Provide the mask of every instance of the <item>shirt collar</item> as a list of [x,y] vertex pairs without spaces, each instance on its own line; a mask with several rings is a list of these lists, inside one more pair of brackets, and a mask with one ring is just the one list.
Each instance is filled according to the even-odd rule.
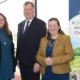
[[34,17],[32,19],[28,20],[26,18],[26,22],[29,21],[29,25],[31,23]]

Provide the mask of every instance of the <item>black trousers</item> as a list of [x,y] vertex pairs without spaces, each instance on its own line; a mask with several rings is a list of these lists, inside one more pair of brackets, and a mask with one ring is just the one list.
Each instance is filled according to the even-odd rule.
[[33,66],[28,66],[20,62],[20,64],[19,62],[21,75],[22,80],[40,80],[40,73],[38,72],[39,73],[34,73],[33,70]]

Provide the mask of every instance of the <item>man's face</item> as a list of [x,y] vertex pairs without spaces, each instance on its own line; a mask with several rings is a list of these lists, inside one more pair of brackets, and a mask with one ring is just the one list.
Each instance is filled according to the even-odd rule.
[[34,14],[34,9],[31,4],[27,4],[29,5],[24,5],[24,15],[27,20],[29,20],[33,18]]

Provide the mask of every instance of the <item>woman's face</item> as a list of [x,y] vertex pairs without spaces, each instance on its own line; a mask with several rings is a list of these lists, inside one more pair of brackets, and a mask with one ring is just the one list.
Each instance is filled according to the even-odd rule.
[[3,16],[0,15],[0,28],[4,28],[3,27],[5,23]]
[[58,34],[59,27],[57,23],[57,21],[53,20],[54,21],[49,21],[48,24],[48,29],[52,37],[53,36],[55,35]]

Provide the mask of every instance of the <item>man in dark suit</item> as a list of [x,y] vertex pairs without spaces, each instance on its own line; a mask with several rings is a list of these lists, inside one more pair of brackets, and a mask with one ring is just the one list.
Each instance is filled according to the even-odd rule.
[[31,2],[25,2],[24,5],[24,15],[26,19],[27,20],[25,20],[20,23],[19,22],[18,29],[18,34],[17,39],[18,37],[17,42],[17,48],[16,59],[19,60],[20,69],[22,80],[39,80],[40,76],[39,71],[40,66],[37,62],[35,57],[37,52],[39,48],[40,41],[42,37],[46,36],[46,26],[45,22],[39,19],[34,16],[34,4]]

